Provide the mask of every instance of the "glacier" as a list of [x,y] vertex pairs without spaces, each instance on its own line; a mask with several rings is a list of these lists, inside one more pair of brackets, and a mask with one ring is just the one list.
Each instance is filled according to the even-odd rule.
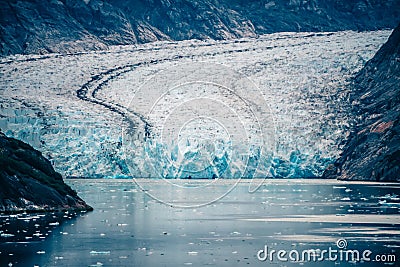
[[134,46],[115,46],[108,50],[76,54],[17,55],[0,58],[0,128],[8,136],[23,140],[39,150],[51,161],[57,171],[68,177],[109,178],[139,177],[186,178],[235,178],[270,177],[283,178],[318,177],[338,156],[354,120],[349,116],[348,81],[389,37],[390,30],[365,32],[293,33],[278,33],[226,41],[205,41],[191,40],[175,42],[157,42]]

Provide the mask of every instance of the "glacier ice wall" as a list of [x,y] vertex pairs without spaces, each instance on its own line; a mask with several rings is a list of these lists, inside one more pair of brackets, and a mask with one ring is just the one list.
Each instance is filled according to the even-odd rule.
[[[390,31],[319,33],[284,33],[265,35],[255,39],[248,38],[231,41],[203,41],[159,42],[137,46],[114,47],[108,51],[66,55],[51,54],[42,56],[14,56],[2,58],[0,62],[0,128],[9,136],[18,138],[41,150],[51,161],[57,170],[66,176],[115,178],[132,176],[139,177],[199,177],[203,178],[222,177],[313,177],[321,175],[324,169],[337,157],[341,150],[341,141],[347,136],[352,120],[348,116],[348,104],[347,80],[370,58],[389,35]],[[246,119],[246,106],[232,96],[227,96],[220,106],[196,101],[180,112],[169,109],[174,102],[165,96],[161,98],[149,86],[162,72],[197,63],[223,66],[251,81],[259,89],[257,97],[250,90],[247,96],[242,94],[245,99],[259,99],[267,104],[261,108],[269,114],[255,118],[268,119],[261,124],[263,128],[270,124],[274,131],[273,144],[262,144],[256,140],[250,142],[247,138],[257,135],[251,132],[252,121],[238,124],[236,139],[230,137],[235,131],[229,128],[236,118]],[[135,100],[143,86],[148,86],[143,94],[155,107],[150,113],[143,111],[143,101]],[[236,111],[236,117],[219,111],[223,104]],[[188,101],[187,93],[182,88],[169,97],[179,97],[179,93]],[[205,106],[211,113],[186,116],[190,112],[200,113]],[[181,71],[172,80],[182,79]],[[259,105],[249,103],[248,107],[256,109]],[[238,146],[239,140],[244,140],[245,146]],[[163,114],[172,121],[166,124]]]

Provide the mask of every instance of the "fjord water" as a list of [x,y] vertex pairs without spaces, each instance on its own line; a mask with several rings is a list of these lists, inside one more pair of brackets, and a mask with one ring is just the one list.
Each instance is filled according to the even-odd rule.
[[[256,254],[267,245],[270,250],[297,250],[338,248],[337,240],[345,240],[348,249],[363,251],[367,249],[372,251],[371,258],[378,254],[395,256],[399,260],[400,236],[400,207],[399,202],[400,186],[396,184],[353,182],[314,179],[308,180],[265,180],[255,192],[249,193],[252,180],[227,180],[212,182],[208,180],[174,180],[172,186],[167,188],[164,180],[100,180],[80,179],[66,181],[94,208],[93,212],[77,214],[55,214],[41,215],[27,214],[1,217],[0,266],[7,266],[236,266],[355,266],[362,265],[383,267],[385,263],[373,262],[350,263],[345,260],[297,263],[274,260],[259,261]],[[151,196],[164,200],[174,200],[166,204],[154,200]],[[385,266],[397,266],[398,262],[387,262]],[[211,201],[217,195],[225,196],[217,201]],[[193,189],[190,194],[181,194],[188,188]],[[192,206],[184,208],[177,206]],[[203,202],[210,199],[210,203]]]

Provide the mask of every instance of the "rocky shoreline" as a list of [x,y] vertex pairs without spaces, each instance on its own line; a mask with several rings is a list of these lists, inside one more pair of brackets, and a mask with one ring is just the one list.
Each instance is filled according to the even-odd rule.
[[55,171],[51,164],[41,153],[25,143],[16,139],[7,137],[0,131],[0,213],[7,214],[11,213],[32,212],[69,211],[89,211],[94,210],[88,204],[79,197],[75,191],[65,184],[61,175]]

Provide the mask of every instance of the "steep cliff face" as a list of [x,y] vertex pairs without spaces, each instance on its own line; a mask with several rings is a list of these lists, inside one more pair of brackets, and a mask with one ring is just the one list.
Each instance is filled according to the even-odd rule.
[[0,132],[0,213],[6,213],[28,211],[32,212],[39,211],[51,211],[66,210],[70,211],[83,210],[89,210],[93,209],[77,196],[77,193],[64,183],[60,174],[55,171],[49,161],[42,156],[40,152],[34,149],[30,145],[15,139],[6,137],[3,133]]
[[98,0],[34,0],[30,1],[18,0],[0,0],[0,54],[5,55],[21,53],[38,53],[59,52],[64,53],[98,49],[105,49],[108,45],[131,44],[161,40],[206,39],[227,39],[281,31],[325,31],[348,30],[369,30],[381,28],[395,28],[400,16],[400,0],[388,0],[384,1],[374,0],[270,0],[206,0],[202,1],[190,0],[112,0],[108,1]]
[[354,115],[357,116],[358,122],[352,134],[340,159],[330,168],[325,172],[324,176],[330,178],[338,177],[339,179],[358,180],[400,181],[400,24],[393,32],[389,39],[359,73],[355,78],[352,84],[352,94],[351,99],[354,106]]

